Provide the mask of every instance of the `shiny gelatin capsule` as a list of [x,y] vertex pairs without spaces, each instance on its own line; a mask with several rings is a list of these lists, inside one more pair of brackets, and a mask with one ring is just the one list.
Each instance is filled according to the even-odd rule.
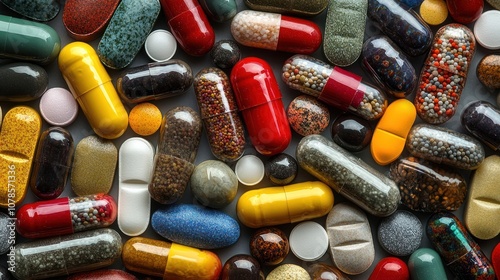
[[459,219],[452,212],[440,212],[432,215],[429,219],[427,225],[427,236],[437,251],[443,259],[444,263],[457,279],[478,279],[491,280],[495,279],[495,274],[492,265],[479,246],[471,237]]
[[246,46],[264,49],[303,54],[310,54],[316,51],[321,44],[322,40],[321,30],[314,22],[304,19],[291,17],[275,13],[271,13],[249,10],[245,10],[238,13],[233,19],[231,23],[231,33],[235,40],[239,43]]
[[500,134],[500,111],[492,104],[486,101],[477,100],[467,105],[463,110],[461,114],[461,124],[467,131],[487,145],[492,149],[496,151],[500,148],[500,138],[498,137]]
[[291,88],[315,97],[327,104],[344,111],[348,111],[361,117],[368,120],[372,120],[380,118],[389,104],[384,93],[376,87],[363,82],[361,77],[354,74],[339,67],[334,67],[320,60],[310,56],[300,55],[295,55],[286,60],[282,68],[282,79],[285,84]]
[[115,221],[117,213],[117,208],[114,199],[110,195],[102,194],[92,195],[72,198],[64,197],[51,200],[41,201],[25,204],[17,211],[16,215],[17,219],[16,224],[16,228],[18,233],[27,238],[41,238],[78,232],[93,229],[109,226]]
[[411,254],[408,260],[408,267],[412,280],[438,280],[447,279],[446,272],[441,259],[439,255],[435,250],[428,248],[420,248]]
[[394,280],[410,280],[410,275],[408,267],[404,261],[398,258],[394,257],[385,257],[380,260],[375,267],[370,276],[367,280],[385,280],[389,279]]
[[20,60],[24,60],[45,65],[50,63],[56,59],[60,51],[61,47],[60,38],[55,30],[48,25],[23,19],[0,15],[0,47],[0,56]]
[[327,214],[333,206],[334,198],[333,194],[330,188],[322,182],[316,181],[293,184],[282,187],[270,187],[247,191],[239,198],[236,209],[238,218],[240,222],[249,227],[254,228],[299,222],[323,216]]
[[326,9],[329,3],[329,0],[307,1],[292,1],[270,0],[245,0],[246,5],[253,10],[278,13],[285,14],[291,14],[299,16],[315,16],[319,14]]
[[128,270],[163,279],[164,280],[173,279],[196,280],[218,280],[222,269],[222,263],[216,254],[212,252],[178,244],[141,237],[135,237],[130,239],[123,245],[122,262]]
[[88,44],[81,42],[74,42],[67,45],[62,49],[58,60],[59,68],[74,97],[78,102],[90,125],[96,134],[104,138],[113,139],[120,137],[128,127],[128,115],[114,87],[111,79],[105,68],[101,63],[94,49]]
[[22,62],[17,62],[0,66],[0,101],[21,102],[31,101],[38,99],[47,89],[49,81],[48,75],[45,69],[38,65]]

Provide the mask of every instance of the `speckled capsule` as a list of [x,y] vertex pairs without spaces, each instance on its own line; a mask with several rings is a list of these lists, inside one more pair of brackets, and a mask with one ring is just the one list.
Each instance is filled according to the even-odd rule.
[[434,247],[443,259],[443,261],[450,271],[459,279],[476,279],[491,280],[495,279],[495,275],[492,265],[479,246],[471,237],[459,219],[452,212],[440,212],[432,215],[428,220],[426,230],[427,236]]
[[24,102],[38,99],[47,90],[49,79],[46,71],[43,67],[29,63],[18,62],[16,63],[11,63],[0,66],[0,101],[19,102]]
[[116,86],[119,96],[128,103],[138,103],[166,98],[176,96],[184,93],[191,87],[193,80],[192,69],[186,62],[176,59],[172,59],[165,62],[156,62],[136,67],[126,69],[116,78]]
[[470,170],[477,169],[485,157],[485,152],[483,146],[475,139],[470,136],[450,129],[445,127],[435,126],[427,124],[417,124],[412,127],[408,135],[407,140],[405,145],[408,152],[413,156],[418,157],[440,164],[445,164],[453,167]]
[[264,265],[276,265],[281,263],[287,256],[289,252],[290,248],[289,241],[287,236],[285,232],[278,228],[274,227],[267,227],[256,230],[253,234],[250,239],[250,251],[251,255]]
[[195,167],[194,163],[201,137],[202,129],[202,121],[198,113],[190,107],[180,106],[171,109],[165,113],[163,117],[158,143],[158,147],[155,156],[153,176],[151,182],[148,187],[151,198],[162,204],[172,204],[179,200],[183,195],[192,173]]
[[30,0],[26,1],[12,0],[2,0],[1,2],[7,7],[13,11],[23,16],[35,21],[49,21],[56,17],[60,10],[59,1],[53,0]]
[[240,230],[238,222],[230,216],[221,211],[204,207],[200,205],[186,204],[175,204],[156,210],[151,217],[151,225],[156,232],[165,238],[173,242],[201,249],[215,249],[229,246],[235,243],[238,239],[240,235]]
[[362,65],[376,83],[379,86],[394,97],[399,98],[403,98],[413,93],[416,88],[417,82],[417,76],[414,68],[400,48],[391,41],[387,36],[382,35],[378,35],[370,38],[364,42],[362,50]]
[[390,215],[397,209],[400,199],[400,193],[395,183],[391,180],[360,159],[354,156],[330,140],[321,135],[310,135],[302,138],[297,146],[296,153],[296,158],[300,166],[312,175],[324,182],[336,191],[362,208],[370,214],[381,217]]
[[330,115],[329,110],[325,104],[313,97],[308,95],[300,95],[293,99],[286,110],[288,121],[293,130],[297,133],[303,136],[314,134],[321,134],[328,126],[330,119]]
[[211,67],[202,69],[195,77],[193,84],[200,113],[204,126],[212,153],[218,159],[227,162],[232,162],[238,159],[243,155],[245,147],[245,134],[242,121],[238,113],[238,109],[228,76],[220,68]]
[[480,140],[489,147],[495,151],[500,149],[500,110],[492,104],[486,101],[479,100],[468,104],[463,110],[461,114],[461,123],[464,128],[475,137]]
[[270,12],[285,14],[291,14],[299,16],[314,16],[319,14],[327,8],[329,1],[327,0],[301,1],[286,1],[286,2],[279,0],[245,0],[245,4],[252,9],[255,10]]
[[259,263],[255,258],[250,255],[244,254],[237,254],[228,259],[224,264],[221,273],[220,280],[230,280],[234,279],[247,280],[264,280],[265,278],[264,274]]
[[368,0],[368,17],[375,22],[376,25],[406,53],[411,56],[417,56],[426,52],[429,48],[432,42],[433,34],[430,28],[420,17],[420,16],[411,9],[395,0]]
[[483,85],[489,89],[500,89],[500,55],[496,54],[490,54],[483,57],[478,64],[476,70],[476,75],[478,79]]

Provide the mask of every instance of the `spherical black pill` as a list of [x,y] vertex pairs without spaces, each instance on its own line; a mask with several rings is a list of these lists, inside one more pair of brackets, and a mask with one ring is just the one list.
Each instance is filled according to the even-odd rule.
[[332,125],[331,132],[331,136],[333,141],[340,146],[345,149],[349,151],[354,152],[360,151],[366,147],[369,143],[372,137],[373,129],[369,123],[369,122],[356,116],[347,114],[343,114],[336,119]]
[[280,153],[268,159],[265,164],[265,171],[266,177],[270,179],[271,182],[278,185],[286,185],[294,180],[298,172],[298,165],[296,160],[291,156],[285,153]]
[[249,255],[243,254],[237,254],[232,257],[226,261],[222,269],[221,280],[239,279],[244,280],[264,280],[265,277],[263,272],[258,261],[253,257]]
[[231,68],[239,61],[241,57],[241,53],[238,44],[233,40],[221,40],[217,41],[210,52],[210,56],[214,64],[218,67],[224,69]]

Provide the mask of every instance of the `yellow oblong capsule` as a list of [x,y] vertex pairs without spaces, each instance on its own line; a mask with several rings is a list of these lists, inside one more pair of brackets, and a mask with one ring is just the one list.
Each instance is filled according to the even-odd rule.
[[270,187],[252,190],[245,192],[239,199],[237,205],[237,214],[239,221],[249,228],[256,228],[291,223],[317,218],[328,214],[333,206],[334,200],[333,192],[329,186],[319,181],[311,181],[280,187]]
[[25,197],[31,171],[33,160],[41,130],[41,119],[38,113],[32,108],[25,106],[18,106],[9,110],[4,117],[0,134],[0,207],[11,208],[21,202]]
[[61,50],[58,60],[59,68],[70,90],[82,109],[90,125],[96,134],[107,139],[114,139],[120,137],[126,130],[128,126],[128,115],[118,95],[110,77],[105,68],[100,61],[95,51],[89,44],[81,42],[74,42],[67,45]]

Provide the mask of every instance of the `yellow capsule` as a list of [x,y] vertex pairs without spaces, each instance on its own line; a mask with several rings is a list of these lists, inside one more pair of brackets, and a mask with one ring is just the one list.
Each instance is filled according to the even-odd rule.
[[12,208],[21,202],[25,197],[33,160],[41,130],[41,119],[38,113],[32,108],[25,106],[17,106],[8,111],[4,118],[0,135],[0,207]]
[[334,200],[333,192],[329,186],[319,181],[311,181],[280,187],[270,187],[252,190],[245,192],[239,199],[237,205],[237,214],[240,222],[251,228],[256,228],[297,222],[317,218],[326,215],[330,211],[333,206]]
[[81,42],[74,42],[65,46],[61,51],[59,55],[58,62],[61,73],[74,97],[78,102],[90,125],[96,134],[104,138],[113,139],[120,137],[126,130],[128,126],[128,115],[116,91],[109,75],[99,59],[94,49],[88,44]]

